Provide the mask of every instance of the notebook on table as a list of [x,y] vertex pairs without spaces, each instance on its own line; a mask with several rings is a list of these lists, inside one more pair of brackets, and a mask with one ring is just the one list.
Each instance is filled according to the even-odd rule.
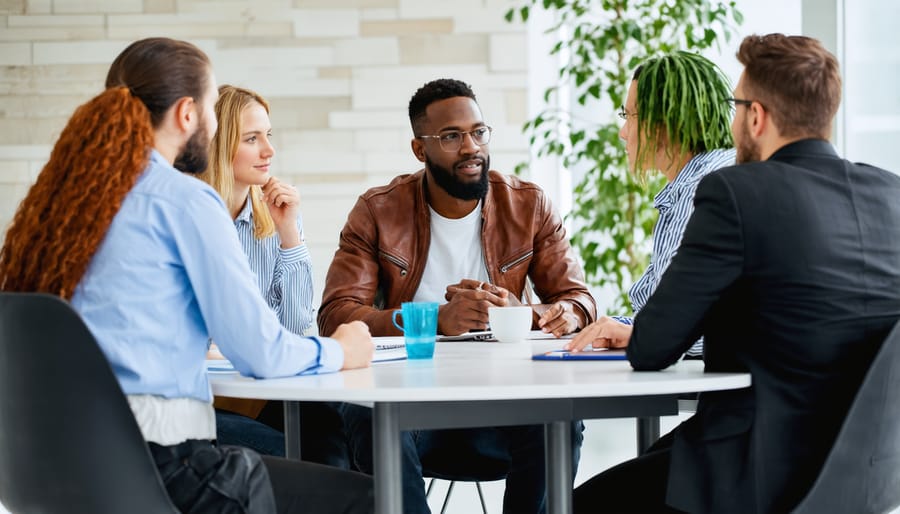
[[555,350],[538,354],[532,357],[533,360],[547,360],[551,361],[568,360],[628,360],[624,349],[615,349],[599,348],[597,349],[584,349],[578,352],[571,352],[564,350]]
[[381,362],[401,360],[407,359],[404,339],[401,335],[397,337],[379,337],[376,341],[376,346],[372,362],[374,363]]

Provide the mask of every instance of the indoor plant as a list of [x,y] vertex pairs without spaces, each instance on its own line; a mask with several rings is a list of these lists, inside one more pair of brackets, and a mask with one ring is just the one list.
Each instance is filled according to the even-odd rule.
[[[644,59],[660,53],[675,50],[701,51],[728,38],[743,18],[732,1],[676,0],[530,0],[508,10],[507,21],[527,21],[533,8],[538,6],[550,11],[556,21],[546,30],[558,39],[550,53],[561,58],[557,83],[544,92],[545,109],[525,124],[524,129],[539,155],[560,156],[562,165],[583,174],[574,189],[572,217],[574,228],[572,243],[582,258],[588,280],[593,286],[611,286],[616,298],[604,307],[613,313],[628,307],[627,290],[647,266],[650,234],[657,215],[652,205],[652,193],[660,189],[660,184],[648,184],[627,171],[627,155],[618,135],[620,124],[614,114],[622,104],[634,68]],[[558,105],[564,89],[576,101],[571,105]]]

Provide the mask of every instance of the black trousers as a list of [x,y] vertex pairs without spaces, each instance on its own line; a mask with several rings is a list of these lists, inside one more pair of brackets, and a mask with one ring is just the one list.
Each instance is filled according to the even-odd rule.
[[181,512],[193,514],[274,514],[322,513],[327,514],[360,514],[374,512],[373,481],[366,475],[312,463],[261,456],[245,447],[215,446],[209,441],[192,440],[178,445],[164,446],[149,443],[150,450],[171,500]]
[[665,502],[671,457],[672,432],[659,440],[643,454],[636,458],[617,465],[593,477],[575,489],[573,496],[573,511],[577,514],[624,513],[639,514],[662,513],[670,514],[683,512],[667,506]]

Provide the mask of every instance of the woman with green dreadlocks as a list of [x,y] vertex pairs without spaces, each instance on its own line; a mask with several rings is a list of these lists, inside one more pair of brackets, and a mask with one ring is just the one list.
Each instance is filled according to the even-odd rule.
[[[735,153],[730,129],[732,110],[729,100],[731,88],[728,80],[717,66],[701,55],[679,51],[646,61],[635,71],[627,95],[626,103],[617,114],[625,121],[618,135],[625,143],[630,169],[644,181],[650,172],[659,171],[668,182],[655,197],[654,206],[660,214],[653,232],[653,246],[648,268],[628,292],[635,314],[642,308],[655,289],[676,252],[691,213],[696,186],[703,177],[715,169],[735,164]],[[566,345],[566,349],[577,352],[587,346],[621,348],[627,346],[631,334],[633,316],[603,316],[584,329]],[[702,357],[702,338],[690,348],[686,355],[690,357]]]

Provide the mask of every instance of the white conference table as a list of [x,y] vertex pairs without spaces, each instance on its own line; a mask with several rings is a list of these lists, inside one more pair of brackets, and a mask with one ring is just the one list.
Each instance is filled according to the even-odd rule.
[[405,360],[375,363],[370,368],[318,375],[258,380],[231,374],[210,374],[212,389],[215,395],[285,401],[285,428],[287,457],[299,459],[299,401],[326,401],[349,402],[372,406],[376,512],[382,514],[402,513],[400,432],[406,430],[536,424],[544,424],[549,514],[571,514],[572,463],[570,422],[581,419],[626,417],[649,418],[678,414],[677,397],[684,393],[746,388],[751,384],[749,373],[704,373],[701,361],[681,362],[661,372],[634,372],[626,361],[531,361],[530,354],[557,348],[561,342],[541,340],[522,344],[438,342],[434,360]]

